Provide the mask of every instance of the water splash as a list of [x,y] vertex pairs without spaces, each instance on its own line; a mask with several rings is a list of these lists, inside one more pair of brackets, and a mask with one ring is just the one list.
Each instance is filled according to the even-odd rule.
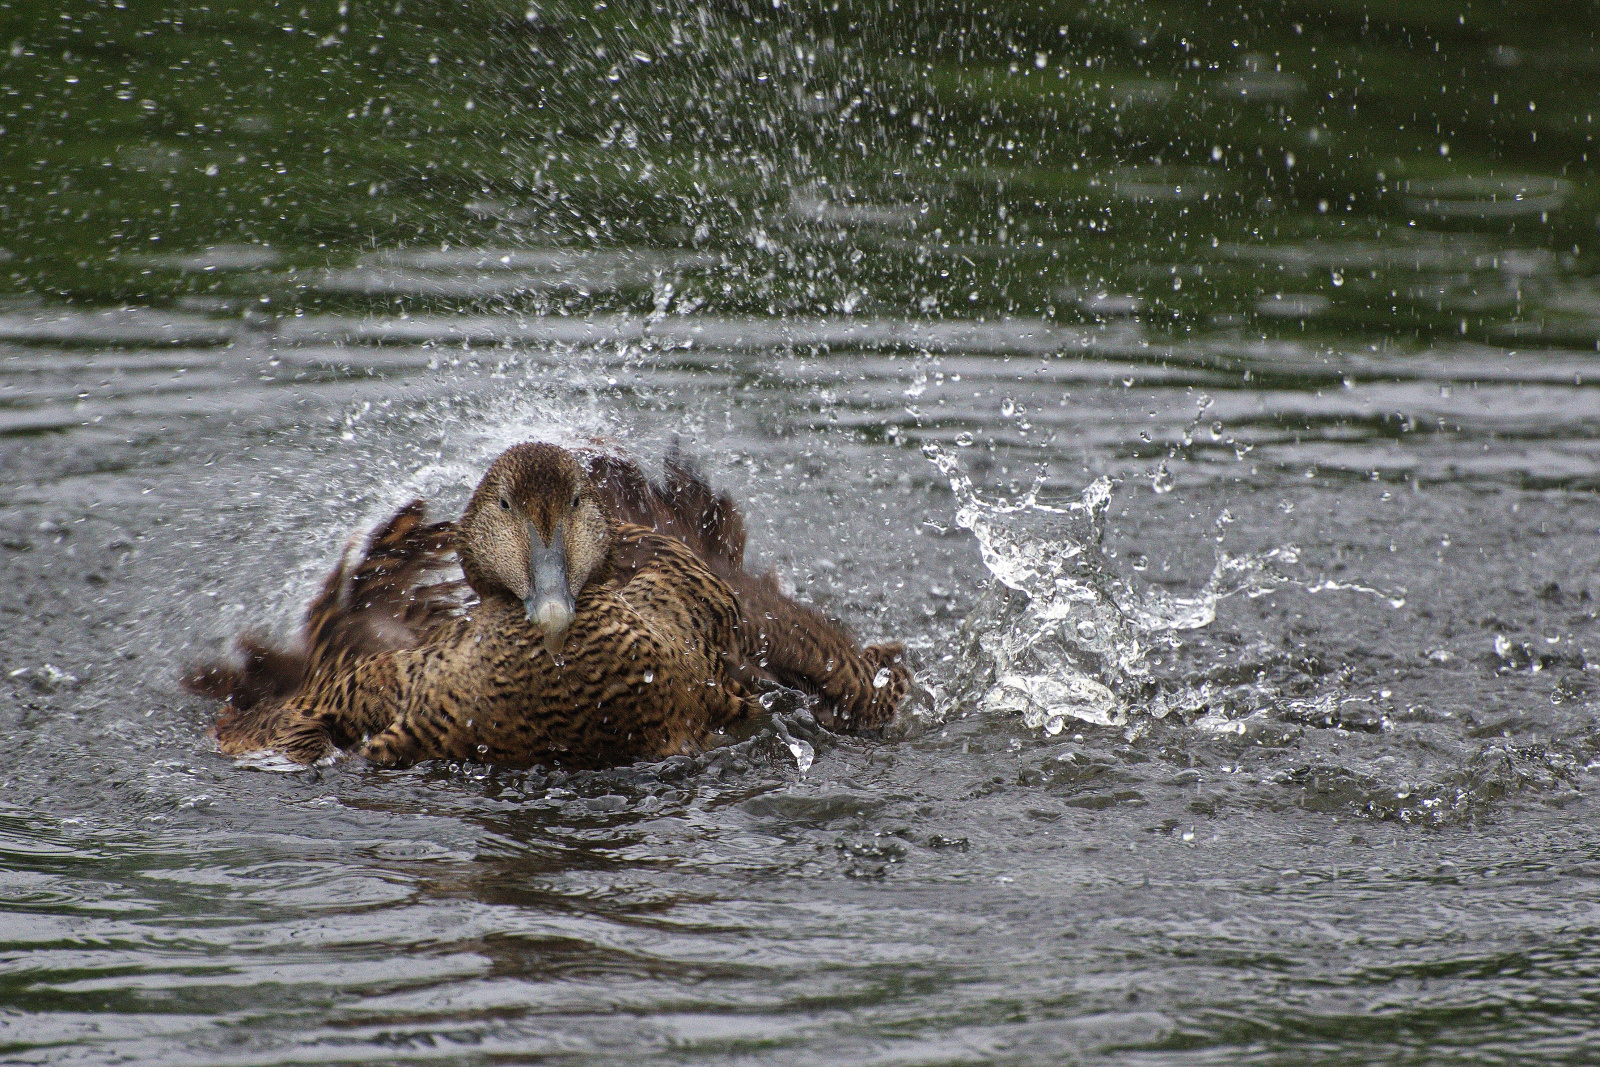
[[787,747],[795,759],[799,775],[804,777],[814,761],[814,750],[812,745],[807,741],[796,739],[790,739],[787,743]]
[[1308,581],[1285,571],[1300,564],[1300,552],[1293,544],[1238,556],[1219,549],[1213,572],[1195,595],[1186,597],[1124,579],[1113,570],[1099,548],[1115,483],[1108,477],[1097,478],[1074,500],[1058,507],[1038,500],[1042,478],[1016,501],[984,500],[961,467],[958,456],[930,443],[922,451],[947,479],[958,501],[955,522],[975,534],[985,566],[996,579],[963,625],[957,682],[935,705],[940,718],[959,707],[1020,713],[1026,726],[1058,735],[1070,719],[1103,726],[1126,726],[1133,706],[1142,704],[1152,716],[1207,703],[1163,692],[1152,677],[1147,652],[1151,646],[1177,647],[1177,633],[1210,626],[1222,601],[1241,594],[1253,599],[1291,585],[1310,593],[1344,589],[1380,596],[1396,609],[1404,604],[1404,593],[1322,578]]
[[1145,673],[1138,635],[1110,593],[1097,548],[1103,517],[1114,487],[1109,478],[1097,479],[1075,501],[1058,508],[1037,500],[1038,485],[1015,503],[989,502],[980,497],[954,455],[930,443],[923,451],[948,479],[959,503],[955,521],[976,535],[985,566],[997,580],[963,626],[962,662],[953,704],[1020,712],[1028,726],[1059,734],[1068,718],[1112,726],[1126,722],[1126,704],[1112,688]]

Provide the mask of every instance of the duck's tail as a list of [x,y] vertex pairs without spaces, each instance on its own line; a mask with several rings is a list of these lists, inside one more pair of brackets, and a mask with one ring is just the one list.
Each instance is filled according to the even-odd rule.
[[318,665],[418,645],[427,631],[455,611],[462,582],[421,583],[427,574],[448,564],[455,548],[453,523],[427,523],[424,503],[417,499],[404,507],[371,534],[361,558],[352,564],[349,549],[324,582],[320,592],[307,609],[301,633],[290,647],[278,647],[260,634],[247,633],[236,640],[239,660],[200,663],[181,679],[186,690],[229,703],[236,713],[294,694]]

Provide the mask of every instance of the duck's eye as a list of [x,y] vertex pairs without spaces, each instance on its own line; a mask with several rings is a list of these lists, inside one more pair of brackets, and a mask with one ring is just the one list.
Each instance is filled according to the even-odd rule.
[[581,493],[575,493],[572,499],[571,508],[575,509],[581,504]]
[[502,497],[499,501],[499,505],[504,510],[510,511],[510,505],[507,499]]

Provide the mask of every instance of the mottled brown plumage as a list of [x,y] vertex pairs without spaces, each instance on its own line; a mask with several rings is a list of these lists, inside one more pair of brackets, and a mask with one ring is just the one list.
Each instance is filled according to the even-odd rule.
[[419,586],[420,578],[451,563],[454,552],[454,523],[426,524],[424,503],[413,501],[372,532],[362,558],[352,565],[349,547],[306,611],[303,632],[291,648],[274,647],[262,634],[247,632],[236,640],[242,663],[212,662],[197,667],[181,680],[188,690],[229,703],[220,727],[236,733],[261,733],[248,722],[252,713],[275,716],[276,710],[258,708],[299,691],[316,662],[326,669],[337,662],[349,662],[378,653],[417,646],[431,629],[453,613],[463,583],[455,581]]
[[[487,472],[458,524],[424,524],[422,503],[415,501],[374,533],[359,565],[340,564],[308,611],[302,647],[281,652],[252,637],[242,640],[244,667],[207,667],[185,679],[191,689],[229,701],[216,729],[222,750],[237,753],[272,747],[305,764],[354,745],[371,761],[391,765],[438,757],[508,764],[608,765],[699,750],[713,734],[750,715],[753,687],[768,678],[815,693],[834,727],[857,729],[887,722],[910,683],[897,644],[859,649],[846,630],[782,595],[773,579],[743,572],[744,523],[727,497],[716,495],[676,456],[668,460],[665,484],[652,486],[631,463],[606,454],[569,452],[551,445],[521,445],[500,456]],[[446,564],[453,543],[478,604],[462,611],[458,583],[418,584],[427,572]]]
[[734,591],[740,613],[742,646],[748,670],[820,698],[819,717],[830,728],[846,731],[878,728],[889,721],[910,687],[910,673],[904,663],[903,645],[895,642],[861,648],[846,626],[782,594],[775,574],[753,575],[744,570],[745,530],[742,518],[727,494],[715,494],[675,449],[665,460],[665,483],[652,485],[632,462],[604,453],[586,457],[594,484],[617,517],[684,540]]

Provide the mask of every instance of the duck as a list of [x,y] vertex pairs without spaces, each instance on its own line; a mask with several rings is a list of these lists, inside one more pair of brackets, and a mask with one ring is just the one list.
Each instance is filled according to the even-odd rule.
[[[457,521],[429,523],[425,502],[413,500],[372,531],[358,560],[347,550],[307,609],[298,643],[284,649],[253,633],[238,639],[241,661],[203,664],[183,678],[186,688],[226,703],[213,731],[222,753],[241,755],[269,748],[297,764],[315,764],[353,753],[379,766],[406,766],[429,758],[514,766],[595,768],[696,753],[760,714],[762,692],[779,685],[811,696],[821,724],[842,732],[865,732],[887,724],[912,684],[901,643],[860,646],[845,625],[783,594],[775,575],[746,572],[744,520],[729,496],[716,493],[675,449],[659,482],[651,482],[633,461],[612,452],[529,442],[508,449],[492,462]],[[461,577],[430,580],[457,564]]]

